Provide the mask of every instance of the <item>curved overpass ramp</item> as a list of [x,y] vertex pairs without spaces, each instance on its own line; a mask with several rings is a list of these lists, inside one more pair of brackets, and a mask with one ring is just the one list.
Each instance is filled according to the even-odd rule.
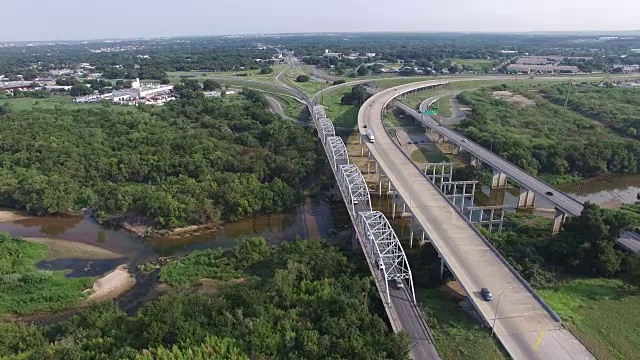
[[[402,93],[426,86],[443,85],[444,81],[429,81],[401,86],[380,92],[368,100],[361,108],[358,119],[361,136],[365,135],[364,124],[376,135],[376,144],[366,144],[401,196],[408,204],[416,219],[428,234],[432,243],[462,286],[471,302],[488,324],[495,322],[494,332],[513,359],[595,359],[575,337],[562,326],[557,317],[538,296],[535,292],[510,266],[477,230],[456,208],[452,207],[443,195],[406,156],[387,133],[382,122],[382,112],[386,104]],[[485,302],[479,293],[482,287],[490,288],[496,298],[493,302]],[[452,134],[446,134],[456,142],[461,141]],[[498,296],[502,293],[497,311]]]

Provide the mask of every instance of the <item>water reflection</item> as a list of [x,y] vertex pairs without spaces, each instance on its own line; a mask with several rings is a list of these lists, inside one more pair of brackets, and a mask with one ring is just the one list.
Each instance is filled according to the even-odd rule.
[[634,203],[637,201],[636,195],[640,192],[640,175],[625,175],[623,176],[611,176],[601,177],[585,181],[579,184],[571,184],[558,186],[559,189],[569,193],[581,202],[590,201],[603,206],[613,208],[618,207],[623,204]]
[[[0,232],[7,232],[16,237],[51,238],[67,240],[99,247],[124,256],[119,263],[127,262],[133,265],[142,263],[155,257],[187,253],[195,250],[216,247],[226,248],[233,247],[240,236],[263,236],[269,244],[277,244],[298,238],[309,239],[327,239],[334,228],[348,224],[349,218],[343,203],[330,203],[322,201],[313,201],[287,212],[258,216],[226,224],[218,231],[155,239],[141,239],[124,230],[104,228],[91,218],[80,216],[52,217],[34,217],[10,222],[0,223]],[[75,272],[78,267],[84,268],[88,261],[76,259],[55,259],[57,260],[41,263],[53,269],[69,269]]]

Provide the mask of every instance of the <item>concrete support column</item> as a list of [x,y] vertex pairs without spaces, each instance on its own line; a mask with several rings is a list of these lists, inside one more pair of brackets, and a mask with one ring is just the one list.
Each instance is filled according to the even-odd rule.
[[556,212],[555,214],[552,232],[554,235],[558,233],[559,233],[566,218],[566,214],[560,210],[556,208]]
[[396,213],[396,207],[397,197],[395,191],[394,192],[392,200],[392,219],[395,219]]
[[410,215],[411,216],[410,233],[410,247],[411,249],[413,244],[414,230],[414,217],[412,212]]
[[361,145],[361,157],[364,157],[364,150],[365,146]]
[[370,174],[371,173],[371,169],[370,165],[371,165],[369,158],[367,161],[367,174]]
[[505,188],[507,185],[507,175],[501,172],[494,169],[493,173],[492,184],[492,188]]
[[532,192],[525,188],[521,187],[519,197],[518,203],[518,207],[519,209],[528,208],[533,208],[535,204],[535,193]]
[[471,154],[471,165],[472,165],[477,169],[479,169],[481,167],[482,163],[480,159],[475,156],[476,155]]
[[440,256],[439,255],[440,261],[440,279],[442,280],[444,276],[444,266],[445,266],[443,258]]
[[456,145],[454,145],[453,148],[452,154],[454,155],[458,155],[460,153],[461,149],[461,147]]

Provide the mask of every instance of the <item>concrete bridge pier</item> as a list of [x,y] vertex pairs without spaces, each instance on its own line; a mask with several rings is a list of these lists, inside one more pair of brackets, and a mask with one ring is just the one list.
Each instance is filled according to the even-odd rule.
[[492,189],[501,188],[505,188],[507,185],[507,175],[501,172],[494,169],[493,171],[492,186],[491,184]]
[[566,218],[566,214],[560,210],[556,208],[556,210],[553,225],[552,234],[556,234],[559,233]]
[[521,186],[520,191],[518,203],[518,209],[533,208],[535,204],[535,193]]
[[471,160],[470,164],[474,166],[475,169],[480,169],[481,165],[482,167],[482,163],[481,159],[480,159],[473,154],[471,154]]
[[438,255],[438,256],[440,260],[440,279],[442,280],[444,277],[444,272],[445,264],[443,259],[442,256]]
[[452,152],[452,155],[456,155],[460,154],[460,153],[462,149],[460,146],[454,144]]
[[365,151],[365,147],[367,151],[368,152],[367,155],[369,158],[371,155],[370,149],[365,145],[364,146],[361,142],[361,157],[364,157]]

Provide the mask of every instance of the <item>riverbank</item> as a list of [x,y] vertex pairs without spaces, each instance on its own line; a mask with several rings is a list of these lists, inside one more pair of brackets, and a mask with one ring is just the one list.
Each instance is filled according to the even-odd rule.
[[25,213],[17,212],[19,211],[5,210],[0,210],[0,223],[17,221],[31,217]]
[[113,299],[121,295],[135,286],[136,280],[130,272],[127,266],[123,264],[119,266],[113,271],[95,281],[92,288],[93,293],[87,299],[88,302],[99,302]]
[[75,242],[62,239],[38,237],[25,237],[24,240],[31,242],[44,244],[48,246],[48,251],[45,259],[49,260],[61,258],[88,259],[115,259],[124,257],[124,255],[120,254],[101,248],[97,246],[79,242]]

